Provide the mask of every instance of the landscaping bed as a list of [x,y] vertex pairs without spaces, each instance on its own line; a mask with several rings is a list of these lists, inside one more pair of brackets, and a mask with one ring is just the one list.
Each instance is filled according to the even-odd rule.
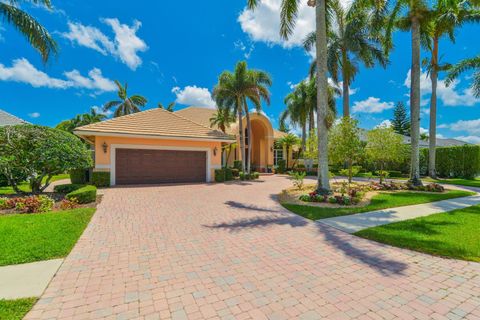
[[428,216],[366,229],[355,233],[355,235],[368,239],[399,247],[440,256],[480,262],[480,205],[476,205],[468,208],[447,212],[435,214]]
[[[473,195],[473,192],[458,190],[446,190],[434,192],[424,191],[408,190],[408,187],[401,187],[404,189],[387,190],[380,188],[378,184],[357,183],[351,185],[358,190],[352,198],[352,193],[345,189],[343,196],[339,191],[339,184],[333,184],[334,194],[326,197],[314,194],[315,185],[310,185],[304,186],[302,190],[295,188],[285,190],[279,195],[279,199],[284,207],[293,212],[309,219],[315,220],[383,209],[431,202]],[[333,202],[332,197],[338,199],[348,197],[351,199],[357,197],[357,200],[350,200],[350,204]],[[299,198],[306,195],[311,199],[319,198],[318,202],[314,201],[303,201]],[[398,185],[389,183],[386,185],[392,187]],[[344,188],[343,184],[340,188]]]

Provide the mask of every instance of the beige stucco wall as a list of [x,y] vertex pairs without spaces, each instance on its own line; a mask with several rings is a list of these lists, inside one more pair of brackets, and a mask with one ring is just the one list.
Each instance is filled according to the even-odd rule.
[[[111,158],[112,146],[114,147],[120,145],[127,146],[133,148],[136,146],[142,146],[148,148],[150,145],[153,148],[163,148],[168,149],[168,147],[179,150],[183,148],[186,150],[198,148],[201,149],[208,148],[209,158],[210,174],[209,181],[213,181],[214,177],[214,170],[221,167],[221,142],[211,141],[200,141],[157,139],[119,137],[96,136],[94,145],[95,151],[95,171],[112,171],[111,164]],[[107,150],[105,153],[102,146],[105,142],[107,145]],[[217,149],[216,155],[214,155],[215,146]]]

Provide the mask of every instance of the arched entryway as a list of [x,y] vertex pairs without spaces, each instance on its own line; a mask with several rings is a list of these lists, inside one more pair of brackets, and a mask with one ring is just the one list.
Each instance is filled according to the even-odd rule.
[[[267,172],[268,168],[273,166],[273,129],[269,120],[264,116],[260,114],[251,114],[250,117],[252,133],[251,134],[251,159],[248,159],[250,162],[254,171],[263,172]],[[246,157],[248,157],[248,142],[249,138],[246,127],[246,121],[244,117],[244,122],[246,142]]]

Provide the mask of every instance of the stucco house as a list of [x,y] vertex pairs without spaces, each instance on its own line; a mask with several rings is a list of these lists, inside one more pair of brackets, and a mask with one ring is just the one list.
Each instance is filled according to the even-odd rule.
[[[210,126],[210,119],[217,110],[197,107],[191,107],[175,112],[171,112],[161,109],[153,109],[100,122],[78,128],[73,132],[93,145],[95,164],[94,171],[110,171],[110,185],[127,184],[146,184],[188,182],[211,182],[214,178],[214,170],[222,167],[222,162],[232,164],[235,159],[241,160],[241,153],[237,147],[230,153],[230,157],[226,160],[226,152],[222,152],[224,146],[234,143],[238,144],[237,123],[231,124],[226,134]],[[258,171],[265,171],[279,159],[285,156],[282,150],[275,150],[274,141],[285,134],[273,129],[268,117],[253,112],[250,116],[252,125],[252,153],[251,162]]]

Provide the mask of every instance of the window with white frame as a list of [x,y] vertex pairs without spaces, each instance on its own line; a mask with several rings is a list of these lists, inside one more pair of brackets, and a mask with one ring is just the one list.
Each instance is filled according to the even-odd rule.
[[278,165],[278,160],[282,160],[283,158],[283,149],[274,149],[274,165]]

